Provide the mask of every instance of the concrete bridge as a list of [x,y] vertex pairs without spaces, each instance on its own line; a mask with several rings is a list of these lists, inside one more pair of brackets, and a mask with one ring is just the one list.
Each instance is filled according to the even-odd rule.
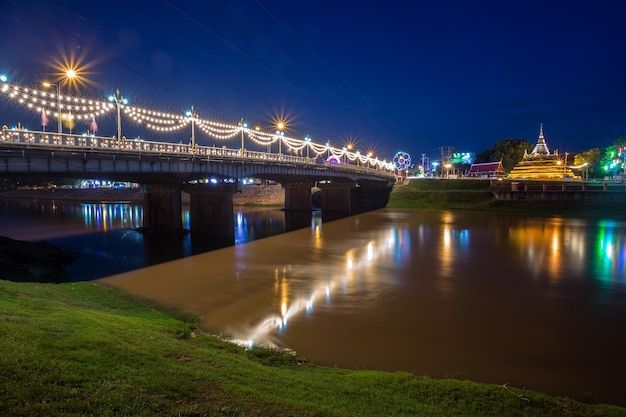
[[395,179],[394,171],[389,164],[384,165],[365,159],[350,163],[329,162],[319,154],[315,157],[294,156],[280,153],[271,153],[187,144],[125,139],[8,129],[3,128],[0,138],[0,179],[53,181],[68,178],[97,178],[138,183],[142,185],[144,192],[144,230],[158,232],[177,232],[182,230],[181,190],[190,194],[190,221],[191,233],[228,238],[234,238],[234,225],[232,195],[241,190],[241,179],[246,178],[260,178],[280,182],[285,190],[285,208],[287,212],[312,210],[311,189],[318,186],[321,190],[323,212],[349,213],[384,207]]

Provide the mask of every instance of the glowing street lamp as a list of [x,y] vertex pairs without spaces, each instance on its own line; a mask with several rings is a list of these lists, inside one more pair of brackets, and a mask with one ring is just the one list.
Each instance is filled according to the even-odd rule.
[[[282,122],[278,122],[276,125],[277,131],[276,129],[276,134],[280,136],[284,136],[284,134],[285,124]],[[282,155],[281,144],[282,140],[283,139],[279,137],[278,140],[278,150],[279,155]]]
[[75,70],[71,69],[67,69],[65,73],[65,78],[56,84],[45,82],[43,84],[44,87],[57,87],[57,99],[58,121],[58,133],[62,135],[62,123],[61,119],[62,115],[61,110],[61,85],[66,81],[70,79],[76,78],[77,75]]
[[344,161],[346,164],[350,164],[350,160],[348,156],[348,152],[349,154],[352,150],[354,146],[354,145],[350,142],[346,144],[343,149],[346,156],[345,157]]
[[115,95],[112,95],[108,97],[109,101],[111,101],[115,102],[117,109],[117,136],[118,144],[120,140],[121,142],[121,122],[120,105],[124,103],[124,105],[128,103],[128,100],[124,98],[120,95],[120,93],[119,89],[116,89],[116,91]]
[[245,123],[243,118],[241,118],[239,124],[241,132],[241,155],[243,158],[245,150],[244,143],[244,131],[247,127],[247,123]]
[[197,113],[196,113],[193,105],[192,105],[190,110],[186,112],[186,116],[190,118],[191,118],[191,122],[192,128],[191,133],[191,144],[192,152],[195,148],[195,121],[197,117]]

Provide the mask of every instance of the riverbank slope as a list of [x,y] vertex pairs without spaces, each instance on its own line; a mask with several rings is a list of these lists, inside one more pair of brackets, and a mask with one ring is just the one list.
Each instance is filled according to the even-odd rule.
[[624,217],[623,202],[540,200],[531,201],[525,200],[496,200],[489,180],[460,179],[456,180],[440,179],[414,179],[396,183],[391,193],[387,207],[391,208],[412,209],[446,209],[479,210],[506,212],[518,212],[539,215],[571,215],[576,216],[605,215]]
[[610,405],[584,404],[568,398],[557,398],[511,386],[483,384],[454,379],[437,379],[400,372],[379,372],[316,366],[299,357],[258,347],[248,348],[236,346],[198,330],[196,319],[115,288],[96,283],[49,284],[17,283],[0,280],[0,330],[4,338],[0,348],[0,414],[30,417],[80,415],[118,416],[122,415],[145,416],[165,415],[208,416],[463,416],[626,417],[626,409]]

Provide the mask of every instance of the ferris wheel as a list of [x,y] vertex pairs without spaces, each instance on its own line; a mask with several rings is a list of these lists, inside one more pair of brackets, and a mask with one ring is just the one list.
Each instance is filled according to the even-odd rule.
[[394,156],[392,161],[394,166],[397,170],[401,171],[405,170],[410,167],[411,163],[411,158],[409,154],[407,152],[399,151]]

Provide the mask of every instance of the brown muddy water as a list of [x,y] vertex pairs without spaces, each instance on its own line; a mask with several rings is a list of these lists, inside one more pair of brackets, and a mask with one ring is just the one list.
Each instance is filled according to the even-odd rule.
[[203,330],[234,339],[246,345],[261,344],[293,349],[298,355],[321,365],[407,372],[439,378],[448,377],[514,386],[582,400],[626,405],[623,394],[623,377],[626,365],[626,221],[601,218],[530,217],[522,215],[434,210],[408,211],[385,209],[324,223],[315,215],[309,227],[104,278],[103,283],[118,286],[201,316]]

